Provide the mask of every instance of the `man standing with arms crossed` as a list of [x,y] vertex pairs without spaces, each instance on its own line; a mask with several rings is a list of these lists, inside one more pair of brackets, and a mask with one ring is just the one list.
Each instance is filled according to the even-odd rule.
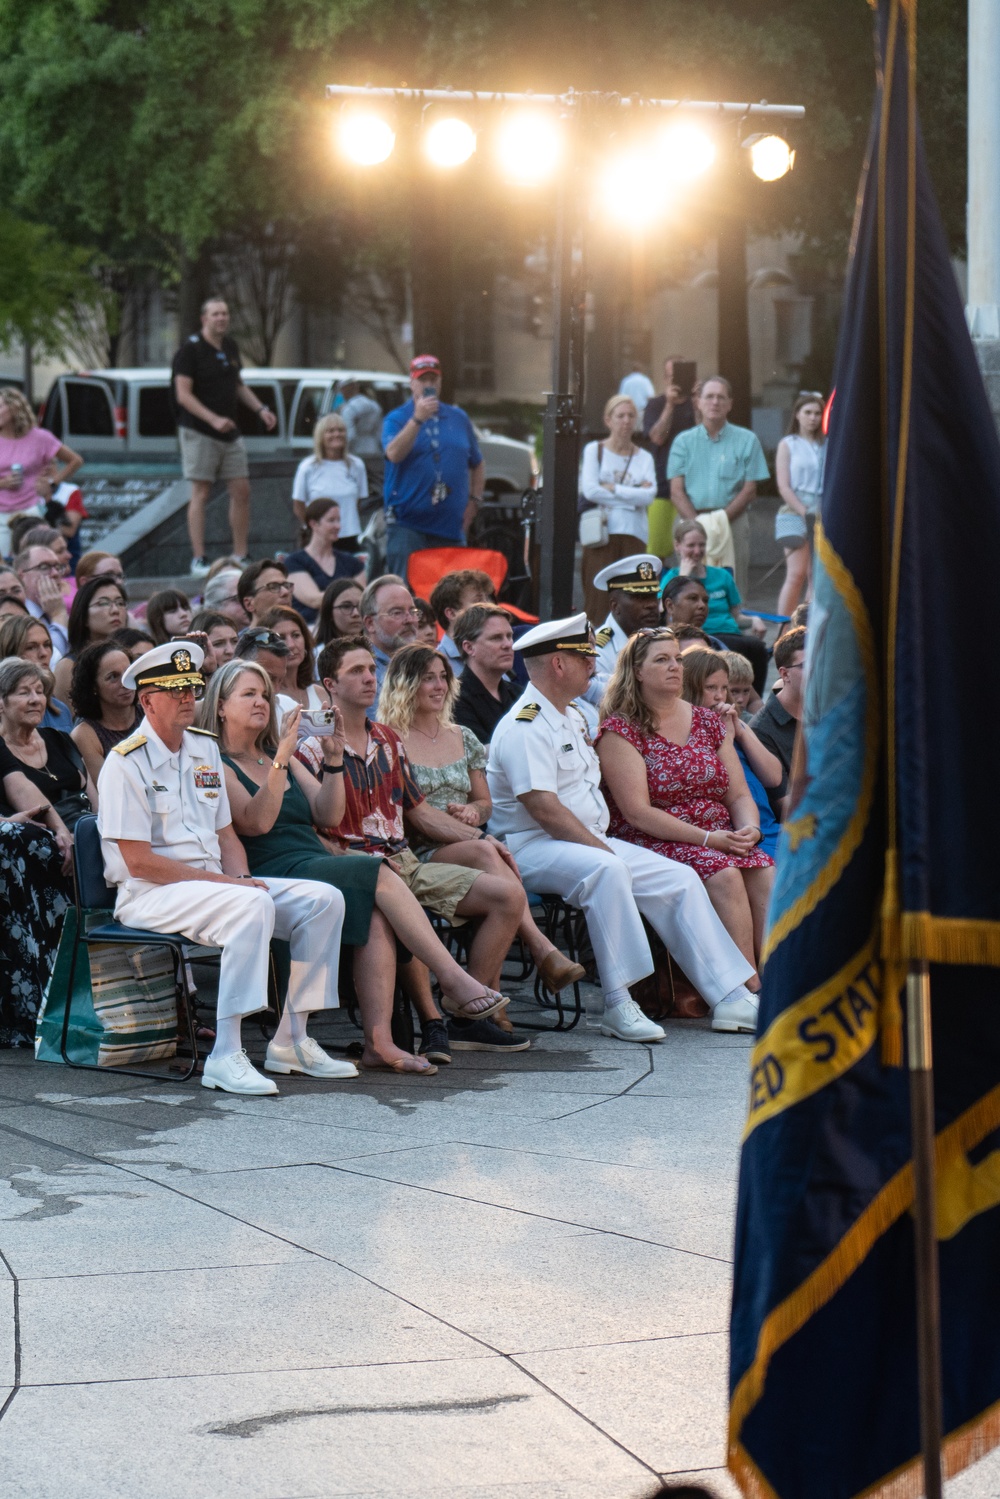
[[386,569],[405,578],[409,554],[416,550],[464,544],[482,499],[486,467],[471,422],[462,409],[440,402],[441,364],[434,355],[419,355],[410,362],[412,399],[386,416],[381,434],[386,461],[384,488],[387,531]]
[[245,566],[249,561],[250,490],[247,451],[236,420],[239,401],[258,416],[267,432],[273,431],[278,418],[244,385],[238,346],[227,336],[230,320],[228,306],[222,298],[212,297],[201,306],[201,332],[190,337],[175,355],[172,366],[172,380],[184,477],[191,482],[188,523],[193,556],[191,574],[201,578],[210,571],[205,551],[205,509],[213,483],[220,478],[226,481],[229,494],[229,521],[234,555]]

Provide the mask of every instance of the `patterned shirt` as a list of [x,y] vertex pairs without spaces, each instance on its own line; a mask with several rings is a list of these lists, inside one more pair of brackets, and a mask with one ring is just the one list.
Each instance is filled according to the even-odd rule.
[[[402,822],[404,813],[421,804],[424,798],[414,777],[403,745],[398,735],[390,727],[365,719],[368,738],[367,753],[363,759],[347,744],[344,756],[346,811],[338,828],[318,831],[341,842],[351,851],[391,856],[409,847]],[[309,736],[298,746],[297,758],[317,777],[322,765],[322,748],[319,738]]]

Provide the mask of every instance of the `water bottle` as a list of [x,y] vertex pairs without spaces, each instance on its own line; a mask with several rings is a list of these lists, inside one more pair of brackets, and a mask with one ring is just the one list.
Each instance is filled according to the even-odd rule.
[[586,984],[584,988],[586,1012],[586,1029],[599,1032],[603,1018],[605,1009],[604,993],[599,984]]
[[23,465],[19,463],[12,463],[10,470],[11,476],[16,482],[16,487],[20,488],[23,481]]

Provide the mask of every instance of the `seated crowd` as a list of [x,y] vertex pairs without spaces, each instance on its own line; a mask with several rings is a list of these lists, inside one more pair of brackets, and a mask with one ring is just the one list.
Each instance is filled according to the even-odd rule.
[[[487,574],[469,569],[445,575],[425,604],[393,573],[366,582],[360,565],[345,574],[330,559],[340,522],[327,501],[304,504],[304,547],[295,557],[213,568],[200,602],[168,589],[149,599],[143,622],[132,619],[120,564],[106,553],[86,554],[67,598],[57,537],[28,530],[0,590],[0,804],[0,898],[9,914],[0,948],[0,1046],[29,1046],[71,891],[73,827],[85,811],[97,812],[106,872],[120,921],[222,947],[218,1009],[203,1085],[245,1094],[277,1091],[242,1051],[240,1021],[266,1004],[269,938],[288,941],[292,959],[284,1007],[264,1064],[265,1073],[355,1077],[355,1065],[329,1057],[307,1032],[309,1013],[338,1005],[341,986],[354,993],[365,1042],[359,1066],[429,1076],[457,1050],[522,1051],[531,1044],[508,1020],[500,972],[518,939],[550,993],[583,979],[586,969],[557,949],[533,919],[530,896],[557,896],[583,912],[603,1000],[601,1031],[624,1041],[657,1042],[665,1031],[638,1008],[628,991],[652,972],[651,928],[711,1009],[713,1029],[754,1032],[764,923],[801,702],[806,628],[793,626],[774,645],[777,691],[765,691],[768,651],[757,628],[750,634],[729,572],[705,565],[705,531],[696,520],[677,526],[678,567],[662,575],[658,557],[641,553],[610,563],[591,582],[610,604],[596,635],[584,614],[524,628],[499,604]],[[393,1041],[392,1014],[398,985],[421,1022],[415,1055]]]

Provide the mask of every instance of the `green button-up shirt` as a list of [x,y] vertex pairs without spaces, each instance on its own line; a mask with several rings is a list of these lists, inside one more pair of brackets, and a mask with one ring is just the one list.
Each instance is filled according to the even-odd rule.
[[674,440],[668,460],[667,478],[683,477],[687,494],[696,510],[711,510],[727,506],[748,481],[760,481],[769,478],[769,470],[759,440],[751,430],[726,423],[713,439],[703,425],[699,425],[680,433]]

